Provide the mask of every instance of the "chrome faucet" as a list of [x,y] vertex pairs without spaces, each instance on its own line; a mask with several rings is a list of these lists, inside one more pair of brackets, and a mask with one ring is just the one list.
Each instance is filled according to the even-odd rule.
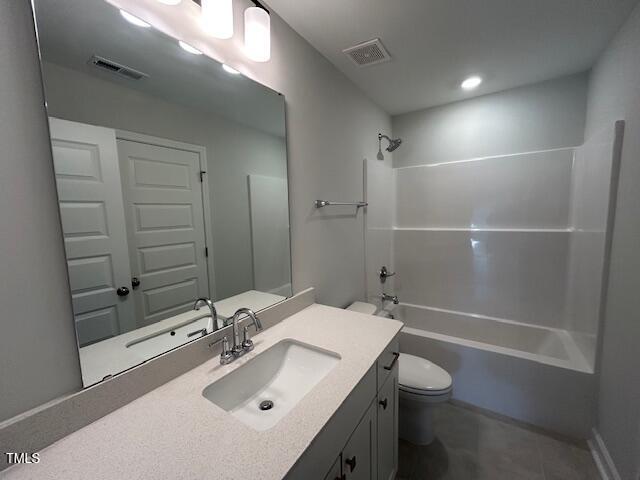
[[[245,353],[252,350],[254,347],[253,342],[250,340],[248,330],[250,325],[253,324],[258,332],[263,328],[260,320],[252,310],[248,308],[239,308],[232,317],[233,339],[233,345],[231,352],[236,358],[241,356]],[[244,326],[243,333],[243,341],[240,343],[239,323],[240,317],[245,314],[251,318],[251,324]]]
[[[212,331],[215,331],[217,329],[218,321],[217,311],[213,303],[210,299],[206,298],[199,298],[194,302],[193,310],[198,311],[203,304],[206,304],[209,308],[211,317],[212,327]],[[191,337],[200,334],[204,337],[208,332],[208,328],[204,328],[188,333],[187,337]]]
[[397,296],[395,295],[389,295],[383,292],[381,296],[382,302],[388,301],[392,301],[394,305],[395,305],[399,304],[399,300]]
[[[233,347],[230,347],[229,341],[227,335],[209,344],[210,348],[222,342],[222,348],[220,356],[220,364],[226,365],[232,362],[237,358],[254,349],[254,343],[250,340],[248,331],[250,326],[254,325],[257,332],[263,329],[261,321],[251,309],[245,308],[239,308],[232,317],[233,341]],[[241,315],[246,315],[251,318],[251,323],[244,326],[243,330],[244,334],[243,341],[240,343],[239,324]],[[225,321],[225,327],[229,326]]]

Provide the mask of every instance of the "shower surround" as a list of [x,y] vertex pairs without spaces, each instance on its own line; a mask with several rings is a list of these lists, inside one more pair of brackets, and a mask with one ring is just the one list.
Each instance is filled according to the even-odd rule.
[[[392,287],[402,303],[393,313],[404,322],[401,350],[431,359],[454,376],[454,398],[577,438],[587,438],[593,422],[596,358],[604,281],[607,273],[608,239],[613,213],[623,124],[619,123],[584,141],[584,120],[586,104],[586,75],[579,75],[395,117],[393,134],[405,140],[393,157],[393,187],[395,208],[391,237],[393,269],[398,272]],[[369,240],[381,234],[368,229]],[[448,151],[446,143],[455,138],[459,138]]]

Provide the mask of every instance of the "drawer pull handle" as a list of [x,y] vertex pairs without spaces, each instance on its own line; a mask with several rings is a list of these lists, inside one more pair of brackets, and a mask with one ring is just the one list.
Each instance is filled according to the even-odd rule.
[[392,361],[389,365],[384,367],[385,370],[392,370],[399,357],[400,353],[396,352],[392,352],[392,353],[394,357]]
[[355,470],[356,466],[356,456],[354,455],[353,457],[349,459],[349,458],[345,460],[345,463],[349,466],[350,470],[350,472],[353,472]]
[[379,401],[379,403],[383,408],[383,410],[386,410],[388,403],[388,399],[386,398],[384,399]]

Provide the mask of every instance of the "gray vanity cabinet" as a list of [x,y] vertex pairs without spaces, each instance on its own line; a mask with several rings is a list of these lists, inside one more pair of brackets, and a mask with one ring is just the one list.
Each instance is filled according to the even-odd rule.
[[336,460],[324,480],[342,480],[342,454]]
[[376,403],[373,402],[349,439],[338,458],[325,478],[325,480],[370,480],[376,478],[377,464],[376,458],[377,438],[377,430]]
[[296,480],[320,479],[329,480],[392,480],[397,470],[398,462],[398,338],[396,337],[367,373],[285,478]]
[[396,364],[387,377],[384,384],[378,393],[377,400],[377,433],[376,437],[377,445],[377,466],[378,480],[393,480],[397,470],[398,460],[398,365]]
[[372,403],[366,414],[362,419],[343,450],[341,455],[342,459],[342,475],[341,480],[368,480],[376,478],[375,473],[377,468],[376,461],[377,434],[376,423],[376,412],[375,403]]

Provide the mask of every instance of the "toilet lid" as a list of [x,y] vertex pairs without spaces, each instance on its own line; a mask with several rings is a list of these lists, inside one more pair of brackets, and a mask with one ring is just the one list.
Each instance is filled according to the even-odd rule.
[[448,372],[431,362],[423,358],[412,355],[401,353],[399,359],[399,385],[401,389],[418,392],[423,391],[427,394],[450,389],[452,384],[452,379]]

